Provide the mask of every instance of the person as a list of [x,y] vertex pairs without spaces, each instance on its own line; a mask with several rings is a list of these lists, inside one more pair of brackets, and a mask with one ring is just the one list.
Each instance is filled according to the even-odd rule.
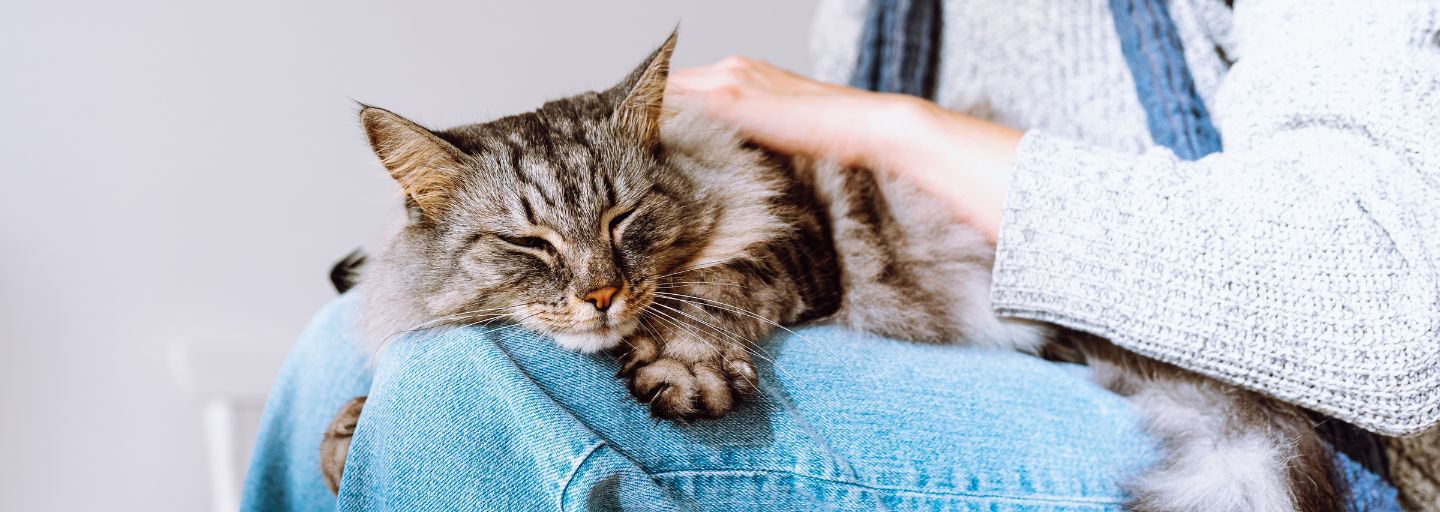
[[[673,73],[670,94],[703,98],[708,109],[772,150],[834,158],[921,183],[998,244],[992,305],[1005,314],[1059,324],[1108,338],[1125,348],[1298,404],[1376,433],[1415,433],[1439,421],[1440,237],[1440,113],[1440,8],[1425,2],[1268,1],[1231,6],[1219,0],[1048,2],[825,0],[816,18],[817,81],[742,57]],[[682,424],[654,421],[613,376],[619,365],[601,356],[569,353],[523,330],[474,328],[421,334],[398,341],[370,366],[352,342],[356,298],[347,294],[320,312],[288,358],[265,413],[245,492],[246,510],[380,509],[587,510],[1106,510],[1124,507],[1123,481],[1156,461],[1157,450],[1124,400],[1089,383],[1085,368],[1009,353],[885,340],[820,325],[780,333],[756,347],[761,397],[719,420]],[[1386,479],[1383,456],[1336,444],[1336,460],[1349,486],[1349,510],[1397,510],[1397,490]],[[344,401],[369,393],[337,501],[323,485],[318,468],[319,437]]]

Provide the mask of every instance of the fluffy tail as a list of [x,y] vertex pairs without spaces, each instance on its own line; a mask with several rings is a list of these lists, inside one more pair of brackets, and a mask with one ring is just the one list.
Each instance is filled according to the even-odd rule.
[[1346,489],[1335,468],[1331,449],[1315,430],[1313,422],[1303,409],[1119,349],[1102,339],[1087,337],[1077,343],[1098,383],[1128,398],[1140,408],[1149,432],[1164,445],[1164,460],[1126,485],[1132,500],[1129,508],[1141,511],[1344,511]]

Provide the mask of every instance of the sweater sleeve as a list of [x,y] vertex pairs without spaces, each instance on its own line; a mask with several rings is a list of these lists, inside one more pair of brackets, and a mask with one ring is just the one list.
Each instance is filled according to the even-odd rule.
[[1440,421],[1440,13],[1433,2],[1274,1],[1237,3],[1234,28],[1236,59],[1212,106],[1227,150],[1194,162],[1181,161],[1164,148],[1137,155],[1106,151],[1041,132],[1028,132],[1021,144],[1001,227],[992,300],[1002,314],[1052,322],[1103,336],[1128,349],[1328,414],[1376,432],[1393,435],[1412,434]]

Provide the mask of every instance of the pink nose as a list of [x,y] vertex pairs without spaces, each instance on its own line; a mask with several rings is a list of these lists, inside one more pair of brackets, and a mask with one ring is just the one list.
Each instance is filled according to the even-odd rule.
[[605,286],[591,291],[584,296],[584,300],[593,304],[596,309],[603,312],[607,310],[611,303],[611,299],[618,290],[615,286]]

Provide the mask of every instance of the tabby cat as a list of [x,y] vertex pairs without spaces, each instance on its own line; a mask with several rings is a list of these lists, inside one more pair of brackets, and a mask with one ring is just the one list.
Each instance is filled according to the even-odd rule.
[[[1146,417],[1148,430],[1167,447],[1165,460],[1127,485],[1136,510],[1282,511],[1338,509],[1342,492],[1326,444],[1318,438],[1306,413],[1293,406],[1118,349],[1101,339],[993,314],[987,298],[994,250],[981,236],[910,185],[870,171],[766,153],[692,110],[662,108],[673,35],[617,86],[546,103],[534,112],[434,132],[383,109],[365,106],[359,116],[374,151],[406,194],[408,221],[374,262],[361,284],[372,343],[415,328],[497,322],[518,323],[573,351],[614,351],[624,364],[620,374],[635,397],[657,417],[681,421],[718,417],[758,390],[751,345],[781,325],[828,321],[891,338],[1000,347],[1089,363],[1099,384],[1131,399]],[[363,405],[363,396],[341,411],[322,448],[327,481],[338,485],[349,440]]]

